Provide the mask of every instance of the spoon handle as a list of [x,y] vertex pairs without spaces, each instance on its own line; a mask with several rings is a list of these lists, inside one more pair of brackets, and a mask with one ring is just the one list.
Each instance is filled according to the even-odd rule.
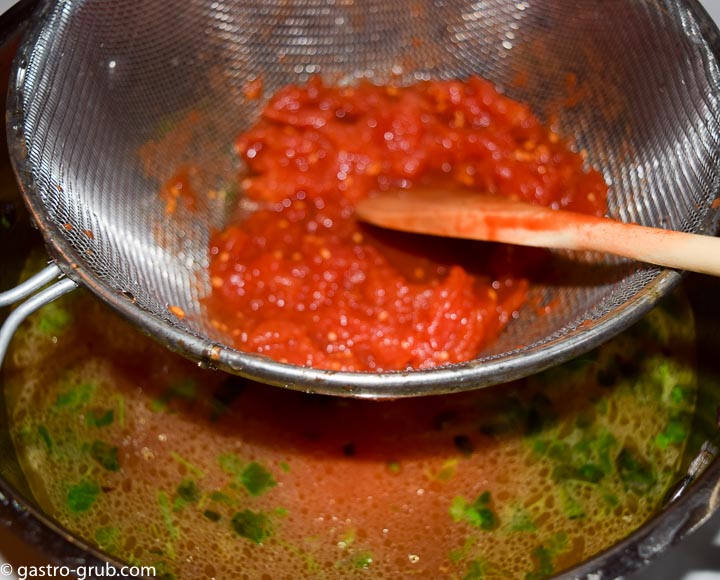
[[522,202],[474,193],[469,195],[431,191],[408,194],[384,195],[361,201],[356,208],[359,218],[377,225],[410,232],[548,248],[600,251],[663,266],[720,276],[720,238],[648,227],[561,210],[555,210]]

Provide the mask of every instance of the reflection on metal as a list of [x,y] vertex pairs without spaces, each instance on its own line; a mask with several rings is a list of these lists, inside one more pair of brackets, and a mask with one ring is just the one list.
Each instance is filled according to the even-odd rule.
[[[0,368],[5,360],[5,354],[15,332],[23,321],[35,311],[63,295],[77,288],[77,284],[68,278],[65,278],[42,290],[18,306],[7,318],[0,328]],[[28,280],[28,284],[22,284],[0,295],[0,298],[10,295],[16,300],[23,298],[29,294],[45,285],[49,279],[55,278],[60,271],[56,266],[49,266]]]
[[664,507],[674,502],[685,493],[688,488],[707,468],[718,453],[718,448],[713,445],[707,440],[702,445],[700,451],[691,462],[688,468],[686,475],[675,484],[667,493],[663,501],[663,507]]

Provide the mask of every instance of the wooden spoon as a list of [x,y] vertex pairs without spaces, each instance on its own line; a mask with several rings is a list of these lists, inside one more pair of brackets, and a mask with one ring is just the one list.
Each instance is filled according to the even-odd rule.
[[506,198],[461,191],[424,189],[383,193],[376,197],[363,200],[356,205],[356,212],[360,219],[379,226],[409,232],[549,248],[605,252],[657,265],[720,276],[720,238],[647,227],[561,210],[555,210]]

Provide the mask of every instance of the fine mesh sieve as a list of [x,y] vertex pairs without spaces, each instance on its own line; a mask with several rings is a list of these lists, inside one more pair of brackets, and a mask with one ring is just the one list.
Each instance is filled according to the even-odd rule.
[[[175,350],[206,365],[277,385],[337,395],[388,398],[456,391],[495,384],[535,372],[585,351],[633,323],[679,280],[679,273],[608,257],[574,256],[567,280],[533,285],[529,303],[496,342],[472,362],[429,370],[375,374],[325,371],[283,364],[225,346],[231,341],[212,325],[200,299],[210,292],[208,244],[210,230],[225,223],[238,173],[231,147],[234,138],[255,121],[264,100],[248,98],[247,83],[260,78],[266,98],[282,86],[320,75],[334,83],[352,83],[364,78],[377,83],[484,76],[513,98],[529,102],[537,114],[587,153],[587,163],[601,171],[610,187],[609,214],[624,221],[705,234],[714,233],[718,224],[717,197],[720,190],[720,74],[717,30],[697,2],[669,0],[417,0],[407,2],[380,0],[187,0],[179,4],[162,0],[66,0],[42,5],[16,60],[9,102],[8,135],[16,169],[27,202],[59,267],[69,278],[91,290],[142,329]],[[170,216],[158,192],[163,182],[187,162],[202,166],[201,189],[212,192],[193,213],[180,205]],[[538,305],[551,304],[550,314],[538,315]],[[168,308],[177,306],[186,314],[181,320]]]

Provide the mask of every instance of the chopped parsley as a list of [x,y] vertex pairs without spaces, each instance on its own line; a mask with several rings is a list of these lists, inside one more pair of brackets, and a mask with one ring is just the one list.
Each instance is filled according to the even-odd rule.
[[550,551],[545,546],[537,546],[531,553],[535,566],[533,570],[525,575],[525,580],[541,580],[551,576],[554,572],[554,567]]
[[261,495],[277,485],[277,483],[272,474],[265,468],[257,462],[252,462],[246,465],[241,458],[236,455],[231,453],[223,454],[218,457],[218,462],[222,470],[229,474],[234,476],[234,480],[241,485],[250,495],[255,496]]
[[108,471],[118,471],[120,468],[120,464],[118,456],[118,447],[99,440],[92,441],[90,448],[90,454],[93,459]]
[[119,546],[120,534],[120,530],[116,527],[102,527],[97,529],[94,535],[95,541],[99,548],[111,552],[116,551]]
[[85,425],[93,427],[105,427],[111,425],[114,421],[114,409],[108,409],[104,411],[92,410],[85,415]]
[[97,387],[94,383],[82,383],[78,385],[60,393],[56,397],[54,407],[60,409],[66,409],[71,410],[80,408],[90,401]]
[[263,513],[247,509],[243,511],[235,513],[231,520],[232,529],[241,537],[248,539],[257,544],[259,544],[271,535],[270,522],[268,517]]
[[41,332],[48,335],[57,335],[72,324],[73,318],[69,311],[55,302],[51,302],[42,309],[38,327]]
[[477,560],[472,560],[469,565],[465,574],[462,578],[462,580],[483,580],[485,577],[486,564],[484,562]]
[[187,503],[194,503],[198,501],[200,497],[199,489],[195,481],[191,479],[185,479],[178,485],[177,490],[178,497]]
[[533,519],[528,511],[519,504],[512,506],[508,521],[508,529],[512,532],[532,532],[537,531],[537,527]]
[[656,481],[654,472],[651,464],[644,459],[637,451],[629,447],[624,447],[616,458],[615,464],[620,478],[628,489],[640,493],[644,493],[648,491],[652,488]]
[[218,462],[222,470],[231,475],[239,475],[244,467],[242,460],[236,455],[232,453],[227,453],[219,455]]
[[358,569],[369,569],[373,562],[373,558],[371,553],[367,552],[363,552],[354,557],[352,561],[353,566]]
[[489,491],[484,491],[474,502],[470,503],[462,496],[455,497],[450,507],[449,512],[454,522],[465,521],[474,527],[487,531],[491,531],[496,527],[498,522],[495,514],[489,506],[491,497]]
[[665,449],[669,446],[682,444],[688,437],[688,431],[685,425],[688,423],[683,416],[679,416],[671,418],[664,431],[657,435],[655,442],[660,449]]
[[180,534],[179,530],[175,526],[172,517],[171,508],[168,496],[164,491],[159,491],[157,496],[160,512],[166,529],[171,540],[175,540],[179,538]]
[[252,462],[244,468],[240,475],[240,481],[250,495],[255,496],[261,495],[278,484],[277,483],[270,472],[256,462]]
[[179,454],[173,451],[170,452],[170,457],[175,461],[186,468],[197,477],[201,478],[205,476],[203,470],[186,459]]
[[101,492],[101,488],[96,482],[89,480],[84,480],[72,486],[68,489],[66,500],[68,507],[72,513],[80,513],[89,510],[93,505]]
[[212,522],[217,522],[221,519],[221,515],[219,513],[209,509],[208,509],[203,512],[204,517],[211,521]]
[[52,438],[47,428],[44,424],[38,425],[38,434],[41,439],[47,448],[50,453],[53,449],[54,443]]
[[391,473],[397,474],[401,471],[400,465],[398,461],[391,461],[387,462],[387,467]]

